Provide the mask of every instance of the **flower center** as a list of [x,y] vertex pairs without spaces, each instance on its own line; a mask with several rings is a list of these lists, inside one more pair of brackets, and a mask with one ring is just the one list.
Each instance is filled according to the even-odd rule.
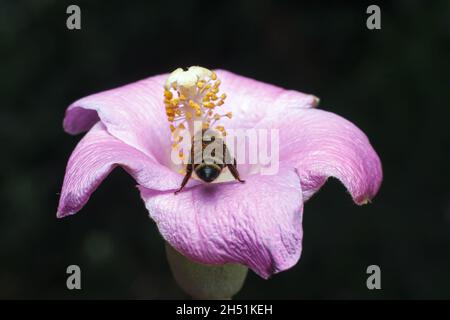
[[220,94],[219,89],[221,82],[217,77],[216,73],[208,69],[197,66],[191,66],[186,72],[181,68],[177,69],[170,74],[164,86],[164,102],[167,116],[170,123],[170,129],[172,133],[172,148],[179,150],[179,158],[184,159],[185,153],[180,144],[183,138],[182,136],[183,130],[188,130],[192,138],[196,132],[197,124],[203,129],[214,128],[224,136],[226,135],[226,131],[224,127],[220,125],[214,126],[218,120],[224,117],[232,118],[232,113],[221,114],[220,109],[226,98],[226,93]]

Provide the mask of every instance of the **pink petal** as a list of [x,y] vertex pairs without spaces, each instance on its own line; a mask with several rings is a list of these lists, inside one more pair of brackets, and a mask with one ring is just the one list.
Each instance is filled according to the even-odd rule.
[[86,203],[91,195],[107,175],[117,166],[121,166],[136,179],[137,182],[145,187],[157,190],[173,190],[179,187],[181,182],[182,176],[175,173],[138,150],[132,147],[115,138],[108,133],[102,123],[97,123],[85,136],[79,143],[73,152],[68,162],[59,203],[57,215],[59,217],[73,214],[80,210]]
[[162,163],[168,163],[170,152],[170,132],[163,104],[163,84],[167,75],[160,75],[117,88],[88,96],[73,103],[67,109],[64,121],[64,127],[67,132],[74,134],[89,130],[100,118],[110,134],[150,156]]
[[305,201],[311,197],[325,182],[328,177],[334,177],[340,180],[348,190],[357,204],[364,204],[375,196],[380,186],[382,179],[382,169],[380,160],[365,134],[351,122],[333,113],[315,109],[294,110],[290,113],[274,112],[263,121],[259,126],[269,128],[278,128],[280,140],[280,162],[284,165],[293,165],[297,170],[300,177]]
[[293,169],[281,169],[279,175],[267,176],[254,175],[248,177],[244,184],[234,182],[222,184],[199,185],[175,195],[171,192],[159,192],[141,188],[141,195],[145,202],[146,206],[164,238],[177,250],[194,261],[207,264],[240,263],[248,266],[261,276],[267,278],[273,274],[290,268],[298,261],[301,251],[302,229],[301,225],[303,204],[299,178]]
[[220,107],[224,114],[230,111],[234,114],[232,121],[225,119],[222,122],[226,128],[247,128],[252,127],[266,116],[272,109],[289,109],[308,108],[315,107],[318,102],[318,98],[310,94],[306,94],[293,90],[287,90],[280,87],[235,74],[225,70],[216,70],[218,77],[221,81],[220,92],[228,94],[224,105]]

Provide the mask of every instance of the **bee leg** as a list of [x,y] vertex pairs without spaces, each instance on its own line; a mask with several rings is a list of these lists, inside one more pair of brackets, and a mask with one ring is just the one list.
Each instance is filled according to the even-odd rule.
[[234,178],[240,182],[243,183],[245,182],[245,180],[241,180],[239,176],[239,173],[237,169],[237,164],[235,158],[233,164],[227,164],[227,166],[229,169]]
[[224,155],[223,153],[224,162],[235,179],[242,183],[246,182],[245,181],[240,179],[238,170],[237,169],[237,163],[235,158],[233,159],[233,163],[232,165],[230,160],[232,159],[230,152],[224,143]]
[[175,195],[182,191],[182,190],[185,186],[189,180],[192,174],[193,170],[193,165],[190,163],[188,163],[186,169],[186,175],[185,175],[180,188],[176,191],[174,193]]

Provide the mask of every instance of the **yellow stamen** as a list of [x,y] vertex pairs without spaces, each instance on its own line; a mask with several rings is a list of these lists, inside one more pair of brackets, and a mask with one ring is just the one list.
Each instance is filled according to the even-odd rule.
[[171,92],[167,90],[165,90],[164,93],[164,97],[168,100],[172,99],[173,96],[172,92]]
[[203,104],[205,106],[203,107],[209,108],[211,109],[215,107],[215,104],[212,102],[207,102]]
[[[195,66],[190,68],[186,71],[180,68],[171,73],[164,86],[164,91],[163,100],[168,121],[170,122],[170,129],[172,133],[171,139],[173,144],[172,147],[177,150],[181,159],[186,156],[181,148],[181,143],[183,138],[179,131],[188,129],[190,134],[194,134],[194,127],[193,119],[202,121],[202,128],[207,129],[213,126],[212,124],[224,117],[231,118],[233,113],[229,112],[223,115],[215,112],[215,106],[222,106],[227,95],[219,92],[219,87],[221,82],[216,73],[205,68]],[[227,135],[224,126],[217,126],[216,129],[222,133],[222,135]]]

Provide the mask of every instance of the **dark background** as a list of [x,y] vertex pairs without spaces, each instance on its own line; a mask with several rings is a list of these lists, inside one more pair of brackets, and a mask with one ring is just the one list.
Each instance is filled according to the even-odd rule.
[[[0,232],[0,298],[186,298],[171,276],[165,257],[163,242],[154,223],[149,219],[132,178],[119,168],[108,177],[79,214],[60,220],[56,219],[56,208],[67,159],[81,136],[70,136],[63,132],[62,121],[65,109],[71,102],[88,94],[125,84],[151,75],[168,72],[180,66],[201,65],[211,68],[223,68],[267,82],[317,95],[321,98],[321,107],[346,117],[366,132],[383,162],[384,182],[373,204],[357,207],[340,183],[333,179],[305,206],[303,256],[295,267],[266,281],[250,273],[244,288],[235,298],[450,298],[450,189],[449,174],[450,28],[450,1],[406,1],[376,2],[382,9],[382,29],[373,31],[366,29],[367,3],[343,2],[335,5],[319,2],[303,5],[281,1],[224,1],[221,5],[210,1],[47,1],[1,1],[0,6],[0,128],[1,137]],[[80,5],[82,13],[82,30],[70,32],[66,27],[66,7],[72,3]],[[82,269],[82,291],[66,290],[66,266],[77,263]],[[380,265],[382,273],[382,290],[369,291],[366,287],[366,267],[372,264]]]

